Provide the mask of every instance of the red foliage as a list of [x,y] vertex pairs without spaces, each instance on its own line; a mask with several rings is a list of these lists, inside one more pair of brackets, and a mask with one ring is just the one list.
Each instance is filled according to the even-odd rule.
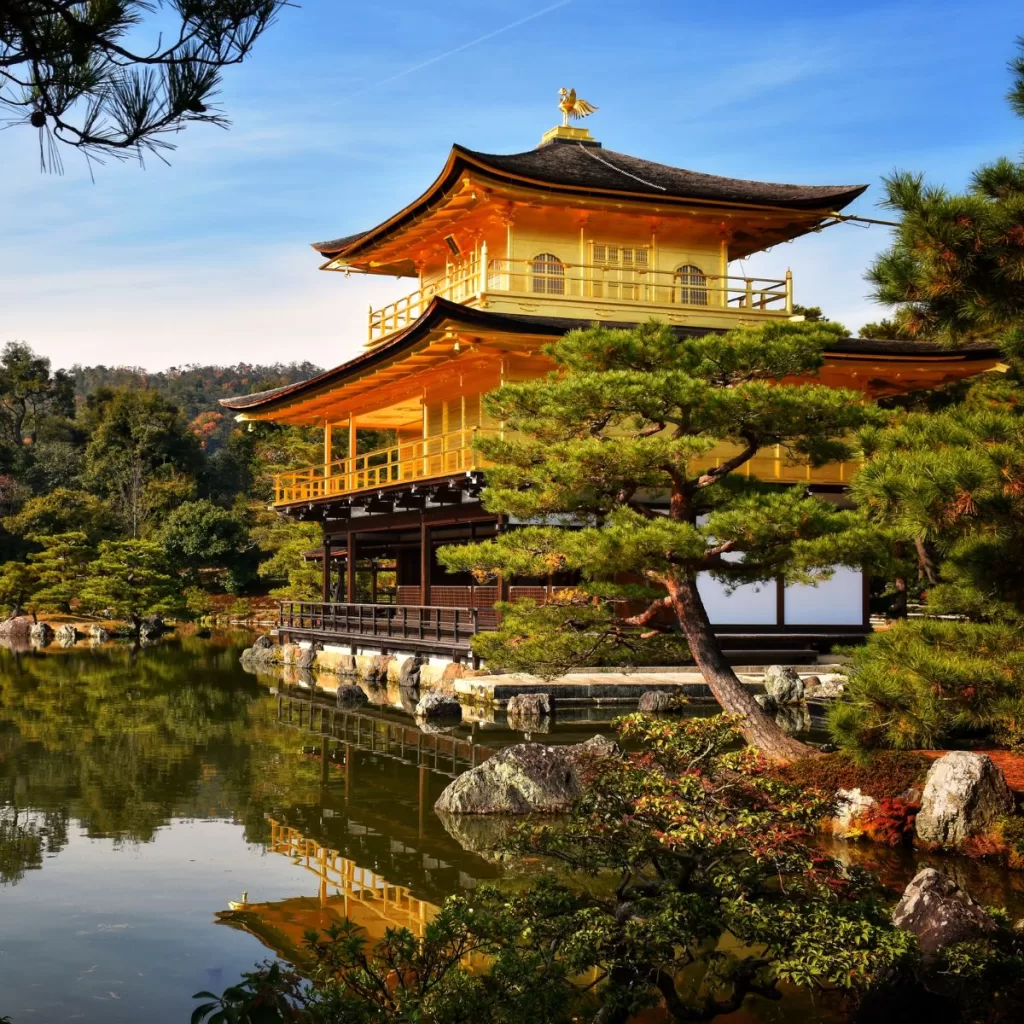
[[910,843],[913,837],[916,815],[920,808],[919,804],[911,803],[896,797],[888,797],[877,801],[874,805],[866,809],[860,817],[858,824],[872,841],[893,847]]

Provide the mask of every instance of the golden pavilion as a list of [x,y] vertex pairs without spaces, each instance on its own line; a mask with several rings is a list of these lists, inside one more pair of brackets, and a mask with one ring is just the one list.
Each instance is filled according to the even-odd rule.
[[[566,118],[532,149],[514,154],[486,154],[455,144],[436,178],[422,194],[375,227],[312,245],[325,272],[410,278],[412,290],[404,297],[367,313],[365,349],[353,359],[300,383],[221,402],[242,420],[313,426],[324,431],[323,461],[276,478],[274,506],[282,514],[321,524],[322,602],[284,606],[280,630],[290,638],[338,645],[353,652],[466,658],[472,633],[494,624],[497,599],[544,598],[558,580],[503,580],[491,587],[445,573],[433,557],[436,546],[486,538],[517,525],[487,511],[479,501],[487,470],[472,446],[476,434],[503,429],[487,417],[481,399],[504,382],[534,378],[552,367],[542,348],[571,329],[592,324],[627,327],[656,317],[684,337],[794,317],[794,280],[784,267],[770,280],[737,275],[735,261],[837,223],[866,186],[784,184],[729,178],[660,164],[606,148]],[[866,631],[866,581],[849,569],[816,588],[785,586],[742,588],[730,595],[706,580],[705,599],[716,626],[738,637],[788,636],[790,646]],[[936,387],[995,366],[999,354],[981,345],[953,351],[925,343],[849,338],[832,345],[818,379],[879,397]],[[773,449],[761,451],[745,470],[768,483],[804,483],[814,491],[841,493],[854,467],[842,463],[811,469]],[[563,94],[562,111],[579,114],[594,109],[571,94]],[[385,591],[376,584],[384,566],[396,583]]]

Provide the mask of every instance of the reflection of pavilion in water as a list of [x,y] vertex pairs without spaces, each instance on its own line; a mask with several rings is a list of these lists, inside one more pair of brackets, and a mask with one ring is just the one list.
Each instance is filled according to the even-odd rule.
[[295,828],[270,819],[271,835],[267,850],[289,858],[296,865],[313,874],[318,879],[317,896],[294,897],[271,902],[246,902],[232,904],[232,910],[217,913],[218,920],[252,934],[277,954],[300,964],[305,960],[303,938],[309,932],[321,932],[348,919],[360,927],[371,943],[382,939],[389,928],[406,928],[419,938],[438,909],[436,905],[414,896],[406,886],[394,884],[376,872],[305,836]]

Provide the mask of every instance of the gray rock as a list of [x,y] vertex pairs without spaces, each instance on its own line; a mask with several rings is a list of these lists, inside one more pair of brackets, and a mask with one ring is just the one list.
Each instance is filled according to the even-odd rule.
[[164,630],[162,624],[158,625],[151,622],[145,621],[140,624],[139,631],[139,636],[140,640],[149,643],[155,642],[162,634]]
[[519,816],[453,814],[445,812],[438,812],[438,817],[445,829],[460,846],[467,851],[479,854],[492,861],[502,861],[505,857],[492,855],[501,851],[523,823]]
[[599,759],[620,755],[618,746],[604,736],[596,735],[583,743],[562,747],[528,743],[520,744],[503,749],[482,764],[458,777],[442,793],[435,805],[438,814],[496,814],[561,813],[567,811],[581,794],[591,766]]
[[982,938],[997,931],[998,925],[973,898],[950,877],[932,868],[924,868],[910,882],[893,913],[892,919],[894,926],[917,935],[923,953],[932,953],[949,944]]
[[73,624],[68,623],[60,626],[55,633],[55,638],[57,642],[66,647],[72,646],[77,642],[79,635],[77,630]]
[[845,677],[838,674],[831,674],[819,677],[812,677],[819,679],[819,684],[813,691],[806,695],[818,698],[833,699],[838,697],[844,692],[845,682]]
[[673,707],[673,698],[671,694],[661,691],[647,691],[640,695],[638,706],[638,711],[648,713],[654,713],[668,711]]
[[406,688],[414,688],[419,686],[421,660],[415,657],[410,657],[404,660],[400,668],[399,686]]
[[454,719],[461,720],[462,714],[461,704],[453,697],[439,692],[433,692],[425,695],[418,701],[415,711],[417,717],[425,719]]
[[803,700],[805,691],[803,682],[795,669],[785,666],[773,665],[766,667],[764,674],[766,693],[772,697],[778,705],[792,704]]
[[94,624],[89,627],[89,635],[91,640],[95,643],[100,644],[109,641],[110,635],[108,631],[103,627],[97,624]]
[[481,764],[455,779],[443,792],[434,806],[438,814],[496,814],[563,813],[569,810],[582,791],[580,779],[572,761],[561,748],[531,743],[524,743],[505,748]]
[[803,677],[804,693],[805,697],[817,696],[815,692],[821,685],[821,680],[819,676],[815,675],[811,675]]
[[336,671],[339,676],[355,676],[359,673],[355,655],[345,655],[340,657]]
[[42,622],[38,622],[32,625],[29,635],[30,642],[35,646],[46,646],[50,644],[54,637],[54,632],[52,628],[48,623]]
[[32,625],[31,620],[24,615],[10,617],[0,622],[0,639],[12,641],[28,641]]
[[338,707],[350,709],[361,707],[368,703],[368,696],[359,686],[352,684],[344,684],[339,686],[336,692],[336,702]]
[[527,693],[515,695],[509,699],[506,710],[510,719],[514,717],[539,719],[552,713],[552,702],[551,695],[547,693]]
[[954,846],[992,824],[999,818],[1014,811],[1014,799],[1001,770],[986,755],[954,750],[938,759],[931,767],[927,775],[919,813],[916,818],[916,835],[924,842],[941,846]]
[[424,734],[453,734],[461,727],[461,718],[448,717],[444,718],[424,718],[420,717],[416,719],[416,727]]
[[754,699],[759,706],[769,714],[774,716],[778,709],[778,705],[774,697],[769,694],[766,693],[762,694],[755,694]]
[[274,647],[274,640],[267,633],[256,638],[252,646],[256,649],[269,649]]

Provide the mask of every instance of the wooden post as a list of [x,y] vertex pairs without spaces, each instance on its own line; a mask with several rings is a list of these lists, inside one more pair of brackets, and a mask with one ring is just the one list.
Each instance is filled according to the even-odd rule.
[[324,478],[323,495],[327,496],[330,492],[331,468],[333,459],[332,446],[333,441],[332,434],[332,425],[329,420],[325,420],[324,429]]
[[420,604],[424,606],[430,605],[431,599],[431,577],[432,555],[430,544],[430,529],[426,522],[421,517],[420,538],[421,549],[420,566],[421,581],[420,586]]
[[786,583],[784,577],[778,577],[775,582],[776,588],[776,622],[777,626],[781,627],[785,626],[785,593]]
[[331,539],[325,535],[323,543],[322,586],[322,600],[325,604],[331,601]]
[[488,249],[486,239],[480,243],[479,256],[480,265],[479,268],[479,278],[478,291],[481,296],[486,295],[488,284]]
[[347,484],[348,490],[352,491],[356,489],[356,473],[357,439],[357,431],[356,422],[354,414],[350,413],[348,429],[349,430],[348,445],[348,470],[349,474]]
[[356,575],[355,571],[356,561],[356,550],[355,533],[350,529],[347,534],[346,588],[346,599],[347,603],[351,604],[355,603],[356,597]]

